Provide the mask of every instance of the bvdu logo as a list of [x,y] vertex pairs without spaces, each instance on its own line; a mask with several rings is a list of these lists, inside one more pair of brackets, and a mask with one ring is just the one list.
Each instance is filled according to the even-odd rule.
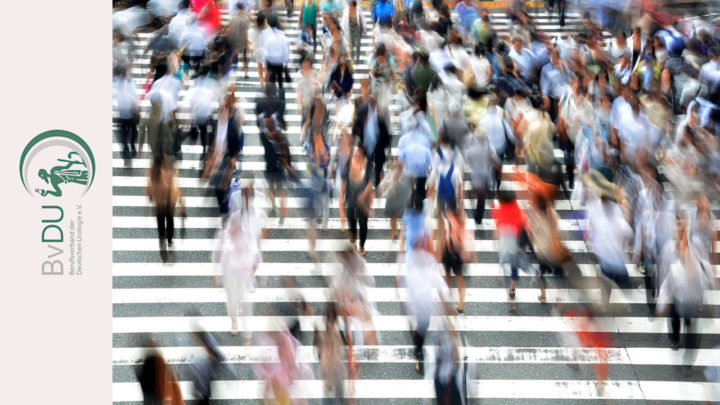
[[89,147],[82,138],[70,132],[61,130],[52,130],[40,134],[31,140],[24,149],[20,161],[20,175],[23,186],[31,195],[43,197],[78,197],[84,195],[92,185],[95,173],[95,163],[93,154]]
[[[52,130],[37,135],[27,145],[21,155],[19,168],[22,185],[30,195],[42,199],[41,222],[41,242],[45,250],[47,259],[41,263],[41,275],[82,275],[83,212],[82,207],[77,200],[89,190],[93,182],[95,174],[95,161],[92,151],[85,141],[74,133],[62,130]],[[74,211],[75,215],[67,211]]]

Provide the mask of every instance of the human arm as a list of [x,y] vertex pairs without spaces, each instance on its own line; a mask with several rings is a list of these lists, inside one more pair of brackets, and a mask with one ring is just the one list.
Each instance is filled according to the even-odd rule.
[[346,222],[345,201],[346,183],[344,179],[341,182],[341,189],[339,197],[339,211],[341,222],[341,231],[345,232]]

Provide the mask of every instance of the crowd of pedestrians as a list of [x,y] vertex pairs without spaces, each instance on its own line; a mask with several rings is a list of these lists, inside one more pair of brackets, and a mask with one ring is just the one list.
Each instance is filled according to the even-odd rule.
[[[175,185],[173,163],[183,158],[181,144],[201,141],[204,176],[217,199],[222,222],[213,256],[217,268],[216,285],[225,287],[232,333],[244,332],[245,343],[277,346],[278,362],[254,367],[258,377],[267,381],[266,397],[277,403],[301,403],[289,389],[294,381],[312,379],[312,371],[295,358],[299,342],[288,327],[266,335],[250,333],[250,326],[237,324],[253,313],[246,296],[255,288],[267,217],[286,217],[288,189],[303,189],[310,259],[320,262],[314,243],[318,231],[327,231],[331,208],[337,208],[348,247],[335,252],[338,274],[328,281],[333,298],[314,337],[327,394],[341,404],[349,395],[342,382],[360,375],[352,347],[378,342],[372,319],[377,310],[366,292],[375,283],[365,270],[370,217],[389,218],[401,270],[396,287],[405,287],[417,371],[432,373],[438,404],[459,404],[464,393],[460,338],[450,318],[465,315],[466,267],[476,260],[481,243],[477,232],[493,228],[498,260],[507,281],[508,311],[517,314],[516,290],[520,272],[537,275],[538,302],[553,301],[558,314],[578,318],[576,345],[595,348],[604,360],[603,348],[614,345],[594,316],[620,312],[618,295],[632,287],[630,273],[642,274],[650,316],[668,316],[672,348],[699,348],[696,318],[704,311],[703,292],[716,287],[716,222],[712,209],[720,191],[720,147],[716,135],[720,119],[720,30],[708,21],[677,17],[650,1],[584,1],[582,5],[549,0],[545,13],[564,27],[568,8],[581,14],[580,28],[554,36],[539,30],[521,0],[508,0],[506,10],[487,10],[470,1],[377,0],[370,3],[348,0],[299,0],[298,38],[286,36],[280,16],[293,5],[237,0],[220,5],[214,0],[191,0],[158,17],[162,25],[143,50],[132,39],[146,22],[133,8],[115,13],[113,86],[122,154],[129,161],[141,156],[147,142],[153,158],[146,193],[155,206],[162,252],[173,244],[173,219],[183,196]],[[240,170],[247,130],[256,125],[265,163],[265,179],[251,179]],[[236,92],[237,81],[247,78],[253,61],[263,93],[253,109]],[[288,136],[286,93],[294,91],[301,120],[300,139]],[[136,88],[129,77],[133,59],[149,54],[151,62],[144,87]],[[145,365],[168,375],[160,388],[166,396],[177,395],[169,365],[152,356]],[[444,319],[433,339],[435,358],[425,359],[431,315]],[[590,278],[575,261],[575,252],[589,252],[598,266]],[[301,146],[307,156],[306,171],[294,162],[290,146]],[[552,274],[562,288],[551,296],[545,277]],[[507,31],[496,32],[496,14],[507,16]],[[601,393],[607,365],[596,368]],[[229,24],[220,23],[224,7],[230,16]],[[262,210],[258,200],[266,198],[271,211]],[[190,121],[177,119],[187,109]],[[179,97],[184,84],[191,90]],[[244,119],[252,111],[256,120]]]

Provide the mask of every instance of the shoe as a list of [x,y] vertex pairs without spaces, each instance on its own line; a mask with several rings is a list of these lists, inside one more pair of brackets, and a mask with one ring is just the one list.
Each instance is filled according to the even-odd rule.
[[416,371],[421,374],[424,374],[424,366],[423,362],[417,362],[415,366]]
[[460,316],[464,315],[464,310],[460,308],[456,308],[457,314]]
[[509,291],[509,298],[514,300],[515,298],[515,288],[511,288]]
[[169,240],[168,239],[168,244],[167,242],[168,247],[172,247],[173,246],[173,242]]
[[538,295],[538,299],[542,304],[546,303],[546,296],[540,295],[539,297]]
[[679,342],[672,342],[671,345],[672,350],[675,351],[679,350]]

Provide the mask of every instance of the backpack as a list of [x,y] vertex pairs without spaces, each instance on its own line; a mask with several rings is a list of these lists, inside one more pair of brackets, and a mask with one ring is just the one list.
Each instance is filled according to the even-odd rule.
[[[452,204],[455,200],[455,187],[453,183],[452,176],[454,172],[454,158],[451,162],[450,166],[445,175],[439,174],[438,192],[438,196],[440,200],[447,204]],[[443,161],[444,159],[442,151],[438,148],[438,153]]]

